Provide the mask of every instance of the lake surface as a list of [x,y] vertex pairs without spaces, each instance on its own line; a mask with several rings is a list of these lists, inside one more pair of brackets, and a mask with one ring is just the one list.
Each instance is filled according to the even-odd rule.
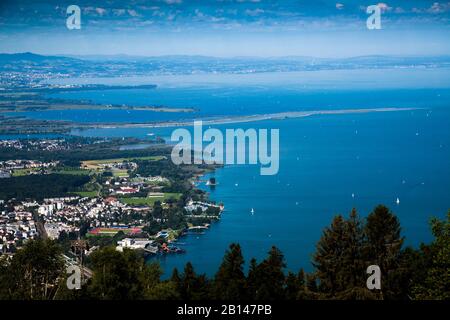
[[[151,82],[161,86],[154,90],[135,90],[63,93],[54,96],[61,98],[83,98],[102,103],[167,105],[173,107],[195,107],[199,113],[185,114],[119,110],[99,111],[56,111],[27,113],[29,117],[94,122],[147,122],[185,118],[198,118],[226,115],[260,114],[287,111],[383,107],[419,107],[425,109],[410,111],[316,116],[278,121],[270,120],[252,123],[214,126],[220,129],[231,128],[276,128],[280,130],[280,169],[278,175],[261,177],[259,165],[249,166],[239,165],[227,166],[214,173],[218,184],[213,191],[206,186],[199,186],[210,192],[211,199],[225,203],[226,210],[220,222],[213,224],[205,234],[189,235],[180,239],[178,244],[187,250],[186,254],[168,256],[159,260],[169,274],[174,267],[182,268],[186,262],[191,261],[198,272],[215,273],[228,245],[232,242],[240,242],[247,262],[252,257],[262,260],[272,245],[279,247],[285,255],[289,269],[296,271],[301,267],[311,271],[311,256],[325,226],[330,224],[333,216],[340,213],[347,215],[354,206],[362,216],[366,216],[380,202],[390,207],[399,216],[407,244],[416,246],[431,239],[428,223],[430,216],[444,217],[450,207],[449,193],[450,187],[450,82],[448,70],[408,71],[392,70],[372,73],[309,73],[296,81],[291,74],[285,79],[271,75],[258,75],[253,83],[247,76],[240,84],[238,80],[211,81],[185,78],[184,82],[178,77]],[[116,128],[79,131],[73,133],[86,136],[119,137],[127,136],[147,138],[150,132],[168,138],[173,129]],[[313,84],[308,86],[308,76]]]
[[78,122],[116,122],[120,123],[135,122],[156,122],[161,121],[195,119],[210,117],[252,115],[291,111],[391,107],[414,107],[445,106],[450,99],[450,69],[388,69],[384,70],[348,70],[260,74],[248,75],[203,75],[124,78],[72,79],[59,79],[63,83],[138,84],[158,84],[157,89],[135,89],[65,92],[48,95],[53,98],[90,100],[95,103],[105,104],[145,106],[166,106],[174,108],[194,108],[197,112],[160,112],[136,110],[55,110],[40,112],[24,112],[20,115],[38,119],[67,120]]

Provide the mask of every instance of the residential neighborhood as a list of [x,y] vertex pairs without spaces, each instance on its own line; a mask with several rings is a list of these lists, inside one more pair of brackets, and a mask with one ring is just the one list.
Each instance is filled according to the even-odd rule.
[[[69,167],[57,160],[46,161],[30,159],[0,161],[0,176],[5,183],[19,179],[28,179],[32,177],[48,177],[83,178],[84,184],[57,197],[8,197],[0,200],[0,254],[13,254],[31,239],[41,238],[62,241],[67,238],[74,240],[84,238],[94,246],[99,243],[116,245],[117,250],[130,249],[140,249],[146,254],[184,252],[173,244],[179,237],[196,226],[207,228],[212,220],[218,220],[224,207],[199,197],[195,191],[191,196],[181,190],[176,190],[174,179],[158,174],[149,175],[144,171],[145,166],[166,166],[168,162],[165,156],[145,157],[82,161],[79,167]],[[0,147],[17,150],[34,147],[34,142],[14,140],[5,141],[0,140]],[[68,144],[63,140],[44,140],[38,144],[51,153]],[[197,172],[186,186],[192,188],[201,176]]]

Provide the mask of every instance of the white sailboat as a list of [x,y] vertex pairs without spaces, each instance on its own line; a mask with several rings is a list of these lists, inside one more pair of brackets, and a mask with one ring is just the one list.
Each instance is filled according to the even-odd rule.
[[251,212],[252,216],[254,213],[254,209],[252,207]]
[[398,197],[397,196],[396,203],[398,206],[400,203],[400,201]]

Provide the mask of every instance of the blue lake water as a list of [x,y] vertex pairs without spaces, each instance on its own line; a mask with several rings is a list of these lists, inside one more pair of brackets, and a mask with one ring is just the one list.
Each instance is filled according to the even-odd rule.
[[144,84],[155,83],[159,86],[155,89],[140,89],[64,92],[48,96],[54,98],[90,100],[95,103],[105,104],[145,106],[166,106],[176,108],[194,108],[197,112],[189,113],[173,112],[169,113],[134,110],[54,110],[42,112],[25,112],[20,114],[39,119],[68,120],[79,122],[149,122],[223,116],[228,114],[233,116],[307,110],[390,107],[444,107],[450,99],[450,69],[421,70],[394,69],[390,70],[348,70],[259,74],[251,75],[220,75],[120,78],[78,79],[60,79],[62,83],[87,82],[106,84]]
[[246,86],[248,87],[202,88],[181,88],[141,89],[63,93],[52,95],[59,98],[88,99],[98,103],[108,104],[115,100],[117,104],[141,105],[165,105],[176,108],[190,107],[199,111],[190,113],[182,112],[159,112],[136,110],[55,110],[41,112],[23,112],[21,115],[39,119],[68,120],[79,122],[117,122],[121,123],[134,122],[150,122],[224,116],[228,115],[237,116],[253,114],[262,114],[291,111],[340,109],[357,108],[402,107],[414,107],[445,106],[446,101],[450,101],[450,90],[444,89],[404,89],[400,90],[384,89],[339,90],[331,89],[305,91],[281,87],[267,87],[269,88]]
[[[431,216],[444,217],[449,207],[450,173],[449,158],[450,129],[448,125],[450,118],[450,110],[441,108],[431,111],[412,111],[370,114],[317,116],[279,121],[267,121],[239,125],[243,128],[278,128],[280,132],[280,170],[276,176],[260,176],[258,166],[227,166],[213,173],[219,184],[213,191],[204,185],[200,186],[210,193],[212,199],[225,204],[226,208],[221,221],[212,225],[209,231],[201,235],[189,235],[179,240],[179,245],[187,250],[187,254],[168,256],[160,259],[163,269],[170,271],[175,267],[181,268],[190,260],[199,271],[211,274],[216,270],[229,243],[238,242],[242,245],[247,262],[252,257],[263,259],[270,246],[275,244],[284,252],[289,267],[295,270],[301,267],[311,270],[310,259],[323,228],[329,224],[333,216],[340,213],[347,215],[354,206],[365,217],[375,205],[382,203],[390,207],[400,218],[407,244],[416,246],[432,239],[427,222]],[[108,136],[125,134],[117,129],[97,130],[95,134]],[[144,138],[148,129],[127,129],[126,134]],[[163,136],[169,135],[170,128],[156,130]],[[222,130],[230,126],[215,126]],[[400,204],[395,204],[398,196]]]
[[[225,203],[226,210],[220,222],[214,224],[202,235],[189,235],[179,240],[179,245],[187,250],[186,254],[168,256],[159,260],[169,274],[174,267],[182,268],[186,262],[191,261],[198,272],[215,273],[228,245],[232,242],[240,242],[247,261],[252,257],[262,260],[272,245],[277,246],[284,252],[289,269],[297,271],[300,267],[311,270],[310,258],[324,227],[329,225],[333,216],[340,213],[347,215],[354,206],[364,217],[379,203],[387,205],[399,216],[407,244],[417,246],[420,242],[432,240],[428,222],[431,216],[444,217],[450,206],[449,194],[450,186],[450,80],[446,76],[409,77],[404,88],[397,80],[394,85],[389,79],[398,79],[395,72],[378,75],[375,88],[369,80],[362,85],[355,79],[346,86],[338,87],[326,83],[323,87],[306,88],[284,83],[265,85],[263,81],[252,84],[248,82],[239,87],[236,83],[225,83],[208,86],[196,84],[189,86],[163,86],[155,90],[63,93],[57,97],[82,98],[104,103],[166,105],[176,107],[194,107],[200,110],[195,114],[181,114],[118,110],[100,111],[59,111],[28,113],[29,117],[95,122],[118,121],[122,122],[168,120],[183,117],[204,117],[224,115],[237,115],[299,110],[387,107],[420,107],[424,110],[359,114],[325,115],[278,121],[270,120],[252,123],[214,126],[220,129],[231,128],[278,128],[280,132],[280,169],[278,175],[261,177],[258,166],[240,165],[227,166],[213,173],[219,183],[215,190],[200,186],[210,192],[211,199]],[[74,131],[75,134],[90,136],[130,136],[146,138],[149,132],[168,138],[173,129],[118,128]],[[383,85],[383,76],[388,84]]]

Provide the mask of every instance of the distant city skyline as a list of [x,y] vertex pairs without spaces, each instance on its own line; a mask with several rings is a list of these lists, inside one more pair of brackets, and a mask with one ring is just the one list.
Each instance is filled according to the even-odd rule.
[[[77,55],[114,55],[121,54],[143,56],[178,55],[199,55],[221,57],[248,56],[263,57],[304,56],[337,58],[379,54],[386,55],[441,55],[450,54],[450,2],[440,2],[421,0],[402,0],[371,3],[357,0],[345,1],[321,1],[221,0],[198,1],[174,0],[94,1],[90,0],[70,1],[50,1],[35,3],[26,0],[0,2],[0,53],[31,52],[40,54]],[[366,26],[367,15],[366,7],[376,3],[381,11],[382,30],[368,30]],[[74,4],[81,8],[81,30],[68,30],[66,26],[67,7]]]

